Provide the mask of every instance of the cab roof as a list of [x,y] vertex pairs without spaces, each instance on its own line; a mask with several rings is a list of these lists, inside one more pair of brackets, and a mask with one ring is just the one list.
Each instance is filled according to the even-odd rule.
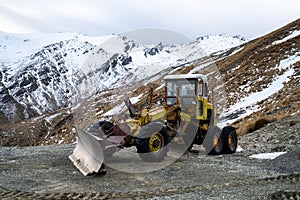
[[177,74],[173,75],[168,75],[164,77],[164,80],[171,80],[186,79],[200,79],[206,81],[207,81],[207,77],[205,75],[199,74]]

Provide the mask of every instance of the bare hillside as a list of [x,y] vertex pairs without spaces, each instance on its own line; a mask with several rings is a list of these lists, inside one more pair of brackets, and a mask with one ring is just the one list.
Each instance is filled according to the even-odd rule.
[[[280,120],[288,116],[299,114],[300,100],[300,89],[299,85],[300,81],[300,19],[299,19],[279,29],[264,36],[249,42],[236,50],[237,52],[216,63],[222,75],[229,101],[228,102],[228,107],[247,99],[252,94],[258,94],[252,97],[258,99],[256,103],[248,106],[253,107],[253,113],[249,116],[236,122],[237,126],[244,126],[249,123],[252,124],[262,118],[269,122],[273,120]],[[240,131],[241,134],[246,134],[249,130],[241,128]],[[242,108],[236,112],[244,113],[248,108]],[[267,96],[263,93],[269,89]],[[257,98],[262,96],[266,98]]]

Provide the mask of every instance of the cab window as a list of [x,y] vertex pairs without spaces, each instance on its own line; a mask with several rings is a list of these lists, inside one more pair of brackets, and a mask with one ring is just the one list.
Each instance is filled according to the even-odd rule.
[[198,96],[203,96],[203,81],[201,80],[199,80],[198,89]]

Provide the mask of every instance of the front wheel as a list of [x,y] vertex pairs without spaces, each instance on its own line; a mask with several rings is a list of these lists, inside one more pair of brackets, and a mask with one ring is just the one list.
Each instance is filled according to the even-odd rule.
[[163,160],[167,155],[168,150],[167,145],[169,141],[168,135],[166,129],[162,124],[156,122],[152,122],[150,123],[145,125],[141,128],[140,133],[137,139],[136,140],[136,144],[137,152],[142,160],[146,162],[159,162]]
[[116,148],[110,148],[106,149],[105,147],[113,145],[110,141],[107,140],[107,136],[111,135],[113,132],[114,125],[111,123],[107,121],[101,121],[94,124],[89,128],[88,133],[91,135],[101,138],[103,140],[99,140],[99,142],[103,148],[104,150],[104,157],[107,158],[112,157],[113,153],[117,152],[116,151]]

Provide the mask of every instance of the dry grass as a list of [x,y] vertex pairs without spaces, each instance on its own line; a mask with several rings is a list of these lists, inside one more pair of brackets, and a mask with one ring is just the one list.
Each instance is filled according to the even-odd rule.
[[237,134],[240,135],[245,135],[249,133],[251,133],[257,130],[258,130],[266,125],[267,124],[275,121],[277,120],[271,117],[265,116],[261,118],[259,117],[256,119],[250,119],[252,120],[246,119],[242,120],[238,123],[233,124],[233,126],[237,128]]
[[[279,65],[280,61],[286,58],[290,55],[294,55],[295,53],[300,51],[300,36],[296,37],[278,45],[270,45],[275,41],[279,40],[287,36],[290,32],[300,28],[300,19],[283,28],[273,32],[265,36],[252,41],[246,44],[241,51],[218,62],[217,63],[218,68],[222,75],[223,80],[226,84],[226,92],[229,93],[235,94],[230,101],[233,103],[237,102],[240,98],[244,97],[247,93],[251,93],[260,91],[267,87],[274,79],[274,75],[284,73],[284,70],[280,70],[277,66]],[[247,92],[245,93],[243,86],[248,85]],[[295,69],[299,68],[299,63],[292,67]]]

